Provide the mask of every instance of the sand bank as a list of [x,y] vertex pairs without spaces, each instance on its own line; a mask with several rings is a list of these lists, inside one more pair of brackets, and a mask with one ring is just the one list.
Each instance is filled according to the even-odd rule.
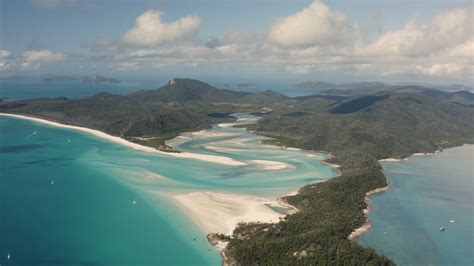
[[101,138],[138,150],[152,153],[156,153],[167,156],[190,159],[196,159],[209,162],[238,166],[239,165],[246,165],[246,163],[238,161],[228,157],[211,155],[200,154],[184,152],[179,153],[175,152],[166,152],[160,151],[154,148],[141,145],[128,141],[119,137],[113,136],[97,130],[82,127],[67,125],[43,119],[37,118],[21,115],[0,113],[0,115],[10,117],[18,118],[37,122],[53,126],[75,130],[88,133]]
[[387,159],[382,159],[378,161],[381,162],[395,162],[404,161],[408,159],[408,158],[401,159],[395,158],[385,158]]
[[290,168],[290,165],[281,162],[264,160],[251,160],[251,162],[255,164],[259,167],[260,167],[264,170],[281,170],[285,169]]
[[285,208],[294,213],[296,209],[285,203],[280,200],[263,198],[254,196],[230,193],[216,192],[193,192],[193,193],[174,196],[174,199],[182,205],[186,211],[201,228],[205,233],[222,233],[230,236],[239,223],[244,222],[277,222],[286,215],[273,210],[270,206]]

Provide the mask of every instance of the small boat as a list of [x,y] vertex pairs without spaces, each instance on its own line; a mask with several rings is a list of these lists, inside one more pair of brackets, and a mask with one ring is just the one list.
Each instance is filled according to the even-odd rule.
[[138,201],[134,200],[133,199],[132,204],[136,204],[137,202]]
[[438,229],[442,232],[443,231],[445,231],[445,227],[443,226],[442,226]]
[[55,184],[55,181],[51,181],[50,184],[53,185]]
[[455,220],[451,220],[448,222],[453,223],[455,222]]
[[11,256],[9,252],[7,255],[7,260],[10,260]]
[[71,141],[72,140],[68,139],[67,142],[70,143]]

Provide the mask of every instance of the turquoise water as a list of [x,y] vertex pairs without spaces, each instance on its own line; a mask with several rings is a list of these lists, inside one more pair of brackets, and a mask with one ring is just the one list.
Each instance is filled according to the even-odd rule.
[[[138,151],[82,132],[54,127],[34,122],[0,116],[0,265],[7,265],[173,265],[220,265],[221,259],[218,253],[205,239],[205,235],[185,213],[166,195],[186,193],[193,191],[225,191],[266,196],[278,196],[297,189],[307,183],[329,178],[336,175],[333,169],[319,162],[326,157],[321,154],[291,150],[260,144],[263,138],[242,129],[226,128],[215,126],[212,130],[195,134],[186,134],[172,142],[181,150],[226,156],[248,164],[243,166],[232,166],[192,159],[184,159]],[[290,168],[274,171],[265,170],[251,160],[269,160],[288,164]],[[243,122],[253,121],[255,117],[239,114]]]
[[[368,216],[373,227],[358,239],[359,243],[375,248],[379,252],[393,258],[398,264],[407,265],[474,265],[474,201],[473,197],[474,185],[474,145],[465,145],[461,147],[449,149],[432,156],[412,156],[408,160],[399,162],[383,162],[384,172],[392,185],[387,192],[375,194],[370,197],[370,204],[374,207]],[[446,227],[444,233],[439,230],[440,226]]]

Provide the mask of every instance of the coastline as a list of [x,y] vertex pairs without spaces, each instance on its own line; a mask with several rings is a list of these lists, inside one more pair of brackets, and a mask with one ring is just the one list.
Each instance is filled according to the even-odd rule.
[[93,129],[82,127],[69,125],[51,121],[44,119],[29,116],[14,114],[4,113],[0,113],[0,116],[10,117],[32,121],[45,124],[62,128],[72,129],[78,131],[88,133],[97,137],[111,141],[115,143],[123,145],[132,148],[136,150],[168,156],[189,159],[195,159],[213,163],[216,163],[234,166],[240,166],[247,165],[246,163],[238,161],[228,157],[211,155],[193,153],[185,152],[166,152],[158,150],[154,148],[142,145],[128,141],[120,137],[110,135],[101,131]]
[[[298,211],[295,207],[285,202],[285,197],[288,196],[298,194],[299,190],[288,195],[284,195],[274,199],[268,199],[256,197],[252,199],[247,198],[245,203],[240,205],[248,205],[243,207],[243,217],[232,217],[231,213],[221,221],[228,227],[221,227],[221,229],[214,232],[206,229],[202,229],[209,236],[214,235],[219,232],[224,233],[231,234],[240,222],[247,222],[278,223],[281,218]],[[205,155],[184,152],[182,153],[170,153],[157,150],[151,147],[145,146],[128,141],[119,137],[110,135],[101,131],[82,127],[63,124],[39,118],[22,115],[1,113],[0,116],[4,116],[33,121],[57,127],[71,129],[83,132],[141,151],[159,154],[172,157],[196,159],[210,162],[236,166],[249,164],[234,160],[230,158],[221,156]],[[203,225],[196,216],[189,211],[191,208],[195,212],[202,210],[209,209],[209,204],[212,206],[216,201],[208,201],[208,206],[204,205],[195,209],[196,200],[191,197],[185,197],[184,201],[191,203],[190,207],[186,207],[181,203],[186,213],[197,223],[200,228],[204,228],[208,225]],[[340,165],[326,162],[335,157],[331,154],[323,151],[305,150],[289,147],[282,147],[286,149],[315,152],[326,154],[329,157],[319,161],[323,164],[333,167],[338,174],[332,178],[341,175]],[[243,198],[249,197],[249,195],[226,193],[228,194],[223,196],[217,197],[217,203],[231,199],[235,200],[238,203]],[[288,167],[287,165],[278,164],[259,161],[257,160],[256,164],[266,164],[266,170],[282,170]],[[215,245],[209,241],[216,247],[223,257],[224,261],[228,259],[225,255],[226,246],[227,242],[220,240]],[[280,213],[273,210],[266,204],[276,207],[292,210],[285,213]],[[220,217],[218,215],[206,213],[207,217]],[[227,208],[236,208],[231,204],[227,204]],[[205,194],[210,192],[194,192],[198,194]],[[223,208],[226,209],[225,203]],[[208,195],[203,198],[210,197]],[[183,201],[183,196],[180,200]]]
[[373,194],[387,191],[389,189],[390,185],[387,179],[387,184],[386,186],[369,191],[365,194],[364,201],[365,202],[367,206],[363,211],[366,220],[363,225],[353,230],[349,236],[346,238],[351,241],[355,239],[370,229],[372,225],[369,219],[368,220],[368,215],[370,212],[372,208],[369,201],[370,196]]
[[[235,228],[241,223],[275,223],[288,214],[294,213],[298,211],[295,207],[283,201],[280,197],[275,199],[271,198],[264,198],[250,195],[225,192],[198,191],[193,193],[173,195],[172,199],[176,201],[206,234],[221,234],[231,236]],[[276,212],[272,207],[287,209],[287,213]]]
[[[370,204],[370,197],[372,194],[384,192],[390,188],[390,184],[387,178],[385,177],[387,184],[386,186],[382,187],[369,191],[365,194],[364,201],[366,203],[367,207],[363,210],[366,220],[361,226],[353,230],[347,238],[349,241],[354,240],[361,235],[369,230],[373,226],[368,218],[368,214],[369,214],[372,208]],[[398,158],[387,158],[378,160],[379,163],[388,162],[395,162],[406,161],[412,156],[430,156],[435,155],[443,151],[441,150],[436,150],[435,152],[419,153],[414,153],[406,157],[400,159]]]
[[[206,234],[211,235],[217,233],[232,235],[233,230],[242,222],[249,223],[253,222],[272,223],[277,223],[282,218],[289,214],[295,213],[299,210],[284,200],[285,196],[296,195],[298,191],[276,198],[262,198],[249,195],[226,192],[214,192],[198,191],[187,194],[182,194],[169,197],[178,203],[184,210],[198,225]],[[86,133],[136,150],[169,156],[183,158],[197,159],[209,162],[230,165],[249,165],[246,163],[234,160],[230,158],[221,156],[205,155],[185,152],[177,153],[170,153],[157,150],[151,147],[145,146],[131,142],[119,137],[110,135],[101,131],[83,127],[69,125],[29,116],[4,113],[0,113],[0,116],[9,117],[31,121],[56,127],[70,129]],[[278,162],[262,160],[253,160],[252,164],[260,165],[265,170],[284,170],[292,166]],[[216,247],[222,255],[226,245],[227,244],[220,241]],[[273,210],[271,207],[281,208],[287,210],[284,214]],[[212,222],[216,217],[220,218],[216,221]],[[204,134],[200,130],[198,134]]]

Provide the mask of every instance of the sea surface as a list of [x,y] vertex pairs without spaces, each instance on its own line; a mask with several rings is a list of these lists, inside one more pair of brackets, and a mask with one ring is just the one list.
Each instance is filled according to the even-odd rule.
[[[11,100],[15,100],[37,98],[51,98],[63,96],[69,98],[81,98],[93,95],[97,93],[106,91],[115,94],[122,95],[141,90],[153,90],[165,85],[171,77],[157,76],[156,80],[125,80],[120,83],[98,84],[93,84],[85,83],[79,80],[47,81],[37,79],[17,80],[0,80],[0,99],[5,98]],[[289,85],[300,82],[296,80],[262,80],[253,87],[244,87],[237,85],[242,81],[237,80],[231,81],[224,79],[200,79],[204,82],[221,89],[250,92],[261,92],[267,90],[272,90],[286,95],[292,97],[318,94],[318,89],[304,88],[291,88]]]
[[0,80],[0,99],[5,98],[11,100],[16,100],[38,98],[53,98],[62,96],[69,98],[81,98],[93,95],[97,93],[106,91],[115,94],[121,95],[126,94],[143,89],[155,89],[165,84],[163,79],[159,83],[152,81],[126,81],[119,83],[111,83],[95,84],[85,83],[79,80],[52,81],[34,80]]
[[[203,232],[170,196],[195,191],[213,191],[238,193],[272,197],[284,195],[306,184],[330,178],[337,174],[332,167],[319,163],[327,157],[322,154],[281,148],[262,144],[263,138],[243,129],[229,128],[216,125],[211,130],[185,134],[169,143],[181,150],[229,157],[248,164],[243,166],[232,166],[193,159],[184,159],[135,150],[86,133],[0,115],[0,265],[7,265],[220,265],[221,259],[216,249],[208,243]],[[253,163],[252,160],[268,160],[288,164],[288,168],[281,170],[264,170],[261,165]],[[255,122],[256,117],[237,113],[241,123]]]
[[[358,242],[366,246],[372,247],[381,253],[393,259],[401,265],[474,265],[474,145],[465,145],[461,147],[452,148],[431,156],[412,156],[406,161],[383,163],[384,171],[390,183],[389,191],[372,195],[369,200],[373,208],[369,215],[372,227],[368,232],[360,236]],[[440,232],[442,226],[446,229]]]

